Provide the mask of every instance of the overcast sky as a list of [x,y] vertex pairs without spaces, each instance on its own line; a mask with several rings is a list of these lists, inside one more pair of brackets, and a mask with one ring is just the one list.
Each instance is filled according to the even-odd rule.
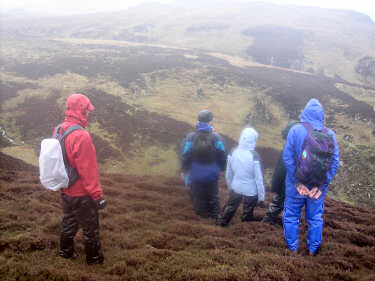
[[[67,14],[75,14],[97,12],[120,10],[123,10],[141,3],[150,2],[150,0],[1,0],[0,7],[3,10],[17,9],[19,8],[37,12]],[[375,21],[375,0],[268,0],[268,2],[272,2],[280,4],[293,4],[311,6],[359,11],[368,15]],[[162,2],[164,3],[174,1],[172,0],[154,0],[154,2]]]

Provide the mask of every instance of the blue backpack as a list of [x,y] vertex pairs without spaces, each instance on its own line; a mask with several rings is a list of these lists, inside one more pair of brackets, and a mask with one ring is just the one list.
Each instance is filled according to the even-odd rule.
[[316,130],[308,123],[301,123],[301,125],[305,127],[308,132],[302,150],[302,154],[294,175],[302,184],[314,187],[320,187],[326,180],[326,175],[330,167],[331,159],[334,152],[334,142],[332,136],[328,134],[328,129],[324,126],[321,131]]

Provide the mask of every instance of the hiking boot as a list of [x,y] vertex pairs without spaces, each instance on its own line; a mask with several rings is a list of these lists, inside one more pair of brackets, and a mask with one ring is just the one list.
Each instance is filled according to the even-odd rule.
[[227,226],[227,223],[224,222],[220,216],[219,215],[216,219],[216,221],[215,225],[218,226],[224,227]]
[[288,247],[285,251],[285,256],[296,256],[298,255],[297,250],[290,250]]
[[88,260],[90,261],[86,261],[87,265],[96,265],[97,264],[102,265],[104,261],[105,260],[93,260],[95,261]]
[[218,219],[219,215],[217,214],[210,214],[210,218],[214,218],[216,221]]
[[60,253],[60,257],[67,259],[70,259],[75,260],[77,258],[77,254],[74,252],[72,255],[68,256],[65,255]]
[[241,222],[247,222],[254,221],[254,220],[253,216],[242,216],[241,218]]
[[220,221],[221,221],[221,217],[219,216],[218,216],[215,221],[215,225],[219,225]]
[[276,221],[276,220],[271,219],[267,217],[266,219],[266,217],[262,219],[261,222],[264,223],[269,223],[271,225],[275,225]]
[[86,261],[87,265],[103,264],[104,260],[104,256],[102,255],[100,255],[96,257],[92,257],[88,258],[87,256]]
[[317,253],[315,252],[316,253],[309,251],[308,254],[308,256],[316,256]]

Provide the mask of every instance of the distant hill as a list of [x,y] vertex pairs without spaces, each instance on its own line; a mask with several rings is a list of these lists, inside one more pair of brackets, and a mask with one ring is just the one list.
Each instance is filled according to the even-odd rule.
[[9,36],[18,36],[93,39],[99,39],[159,44],[226,53],[239,56],[265,64],[305,71],[332,77],[340,77],[349,81],[375,85],[374,70],[372,70],[372,77],[363,75],[363,71],[356,71],[356,68],[361,67],[361,59],[368,57],[375,58],[375,23],[366,15],[354,11],[327,9],[292,5],[280,5],[262,2],[224,1],[177,1],[167,4],[149,3],[123,11],[107,13],[69,16],[40,17],[25,16],[3,17],[3,33]]

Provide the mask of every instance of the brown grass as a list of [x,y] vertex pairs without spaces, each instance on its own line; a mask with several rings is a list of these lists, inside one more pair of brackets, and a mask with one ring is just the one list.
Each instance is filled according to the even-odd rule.
[[[303,280],[372,280],[375,276],[375,229],[373,225],[375,213],[363,208],[350,206],[331,199],[326,200],[324,219],[325,223],[322,247],[317,257],[307,257],[306,238],[307,223],[302,219],[300,241],[301,246],[298,256],[290,256],[286,254],[281,219],[273,226],[259,222],[267,209],[255,208],[255,221],[250,223],[240,223],[240,209],[227,228],[217,228],[212,219],[202,219],[195,214],[188,198],[187,188],[182,186],[179,179],[157,176],[136,176],[116,174],[101,174],[101,180],[108,207],[100,212],[100,231],[105,259],[104,266],[86,266],[83,239],[80,230],[75,240],[78,259],[74,261],[62,260],[58,255],[61,210],[59,194],[45,190],[40,184],[37,173],[17,170],[9,171],[2,169],[0,173],[0,195],[1,199],[0,214],[0,280]],[[220,194],[222,207],[228,197],[228,192],[221,178],[220,183]],[[266,203],[270,201],[272,194],[267,194]]]

